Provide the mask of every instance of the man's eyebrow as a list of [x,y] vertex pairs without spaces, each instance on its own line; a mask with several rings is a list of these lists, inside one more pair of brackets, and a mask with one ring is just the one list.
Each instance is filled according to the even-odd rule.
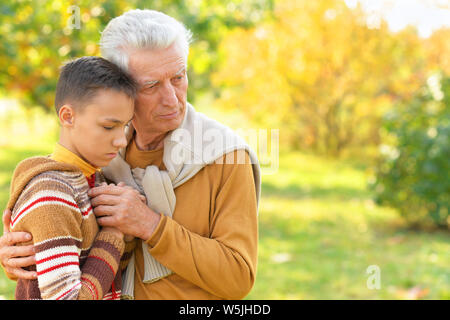
[[174,76],[177,76],[181,74],[185,71],[186,68],[183,66],[178,72],[177,70],[177,74],[176,72]]
[[[152,81],[147,81],[143,83],[142,87],[150,85],[153,85],[159,82],[159,80],[150,80]],[[178,76],[184,72],[185,72],[186,68],[184,65],[183,67],[176,72],[173,76]]]
[[147,81],[142,84],[142,87],[145,87],[146,86],[155,84],[159,82],[159,80],[153,80],[151,81]]

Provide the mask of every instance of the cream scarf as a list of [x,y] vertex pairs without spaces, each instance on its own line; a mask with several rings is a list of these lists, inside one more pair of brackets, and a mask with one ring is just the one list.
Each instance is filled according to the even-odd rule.
[[[119,155],[102,171],[107,179],[116,183],[123,182],[135,188],[146,196],[148,206],[156,212],[172,217],[176,202],[174,189],[187,181],[198,173],[203,167],[216,161],[226,154],[239,149],[237,163],[243,163],[246,150],[249,154],[253,169],[257,201],[259,205],[261,180],[259,163],[256,154],[250,148],[247,143],[229,128],[212,119],[196,111],[188,102],[184,119],[179,128],[169,133],[164,140],[164,149],[163,160],[166,170],[159,170],[157,166],[151,165],[145,169],[139,168],[131,169],[125,160],[126,147],[119,151]],[[145,273],[143,283],[151,283],[169,275],[173,272],[158,262],[149,252],[148,245],[142,240]],[[135,257],[133,253],[123,278],[122,299],[134,299],[134,289]],[[133,136],[134,128],[130,125],[127,129],[126,135],[129,143]]]

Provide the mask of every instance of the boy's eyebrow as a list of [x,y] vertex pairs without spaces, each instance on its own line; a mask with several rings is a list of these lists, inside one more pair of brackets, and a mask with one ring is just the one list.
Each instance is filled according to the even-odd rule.
[[[117,119],[113,118],[106,118],[103,120],[108,121],[115,123],[122,124],[123,122]],[[133,118],[133,116],[131,119],[125,122],[126,123],[130,122]]]
[[[159,80],[150,80],[152,81],[147,81],[142,84],[142,87],[150,85],[153,85],[159,82]],[[176,72],[173,76],[178,76],[183,73],[186,69],[186,67],[184,66]]]

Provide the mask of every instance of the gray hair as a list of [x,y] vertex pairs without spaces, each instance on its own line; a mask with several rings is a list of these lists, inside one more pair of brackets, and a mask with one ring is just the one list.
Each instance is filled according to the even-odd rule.
[[122,69],[128,72],[128,55],[127,48],[145,49],[164,49],[170,47],[175,41],[179,45],[185,54],[186,63],[189,51],[189,45],[192,39],[192,33],[181,23],[175,19],[159,11],[135,9],[127,12],[111,20],[105,28],[101,35],[100,43],[101,53],[103,57],[114,63]]

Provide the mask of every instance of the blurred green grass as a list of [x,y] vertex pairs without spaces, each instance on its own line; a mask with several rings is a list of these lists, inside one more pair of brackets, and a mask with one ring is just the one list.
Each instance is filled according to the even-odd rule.
[[[294,152],[280,154],[280,166],[278,174],[263,177],[261,208],[259,213],[260,229],[260,238],[257,282],[247,299],[412,299],[416,298],[433,299],[450,299],[450,283],[448,267],[450,263],[450,235],[443,231],[427,233],[408,230],[394,210],[376,206],[366,186],[370,175],[367,165],[358,161],[332,160]],[[381,271],[381,290],[368,290],[366,269],[371,265],[377,265]]]
[[[375,205],[366,186],[370,175],[368,165],[362,159],[344,160],[334,160],[296,152],[281,152],[278,173],[271,175],[264,175],[259,215],[259,252],[257,276],[255,285],[247,299],[450,299],[450,281],[448,267],[450,263],[450,236],[448,232],[440,231],[429,233],[408,230],[394,210]],[[22,130],[20,116],[6,121],[0,117],[0,136],[11,138],[0,143],[0,209],[5,208],[9,193],[10,178],[17,163],[24,158],[40,154],[50,154],[56,139],[56,126],[52,116],[38,114],[39,121],[27,131]],[[368,290],[366,268],[371,265],[378,265],[381,271],[381,289]],[[15,283],[0,272],[0,299],[13,299]],[[21,129],[13,128],[10,123],[18,124]]]

